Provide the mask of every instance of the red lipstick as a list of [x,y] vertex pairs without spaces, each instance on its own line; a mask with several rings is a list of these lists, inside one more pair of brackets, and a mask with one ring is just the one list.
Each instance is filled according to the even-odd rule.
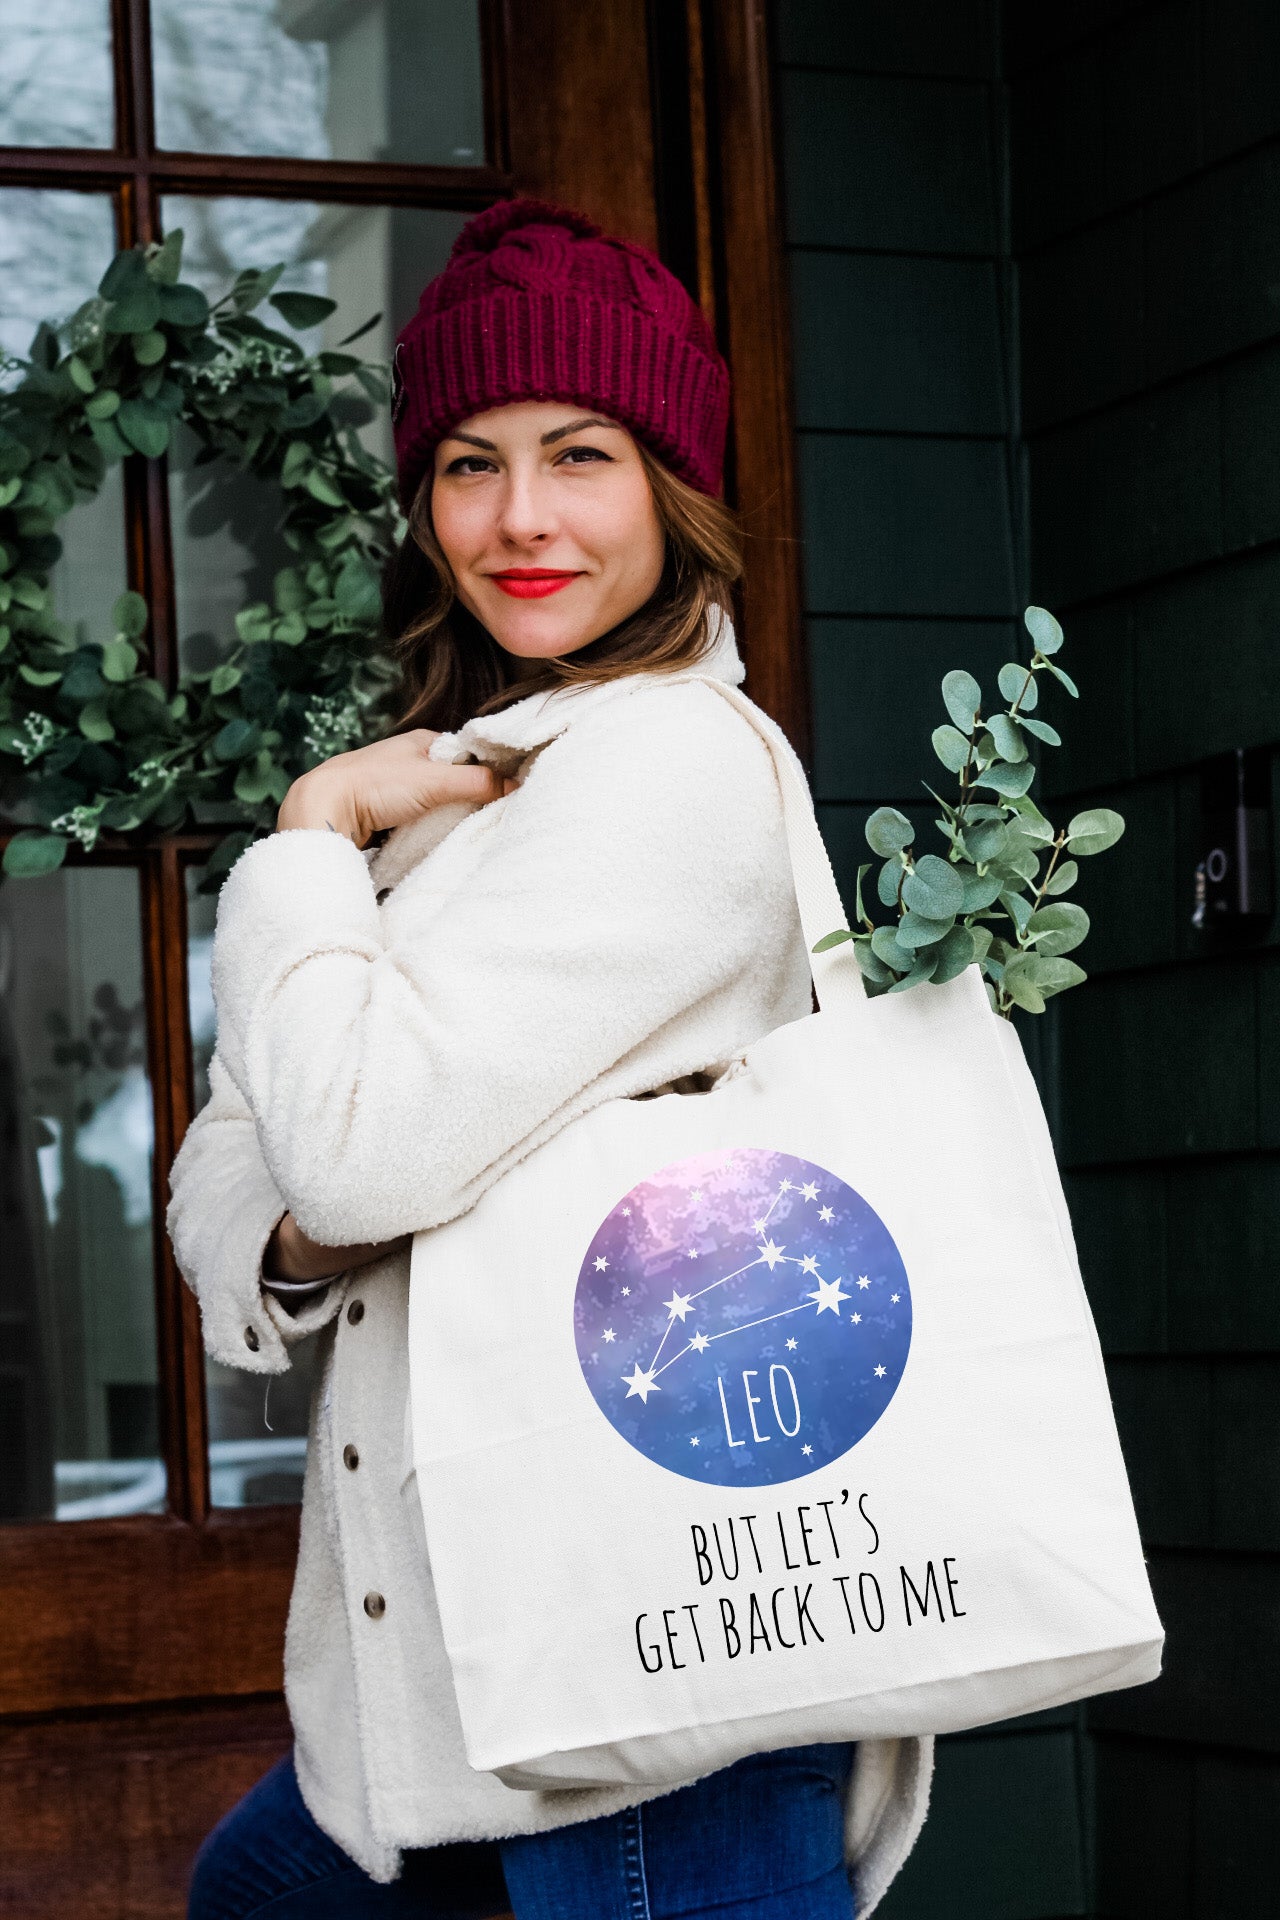
[[500,589],[512,597],[525,598],[544,597],[565,587],[581,575],[578,571],[542,569],[509,569],[488,576]]

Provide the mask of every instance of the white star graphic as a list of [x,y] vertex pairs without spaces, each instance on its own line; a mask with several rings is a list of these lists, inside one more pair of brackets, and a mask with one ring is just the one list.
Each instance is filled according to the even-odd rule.
[[792,1190],[792,1184],[789,1179],[783,1178],[780,1183],[780,1191],[784,1192]]
[[896,1304],[900,1302],[901,1295],[895,1292],[891,1297],[891,1303]]
[[600,1256],[595,1259],[594,1264],[596,1272],[603,1272],[607,1270],[608,1264],[607,1258]]
[[834,1281],[829,1282],[818,1278],[818,1291],[805,1295],[807,1299],[817,1303],[818,1313],[830,1308],[839,1318],[839,1302],[850,1297],[841,1290],[839,1277]]
[[879,1365],[874,1370],[876,1378],[881,1378],[885,1376],[886,1370],[883,1365]]
[[833,1209],[829,1206],[823,1206],[820,1210],[819,1217],[824,1223],[828,1223],[834,1218]]
[[623,1217],[630,1217],[632,1211],[630,1207],[624,1207],[622,1210]]
[[857,1284],[860,1289],[865,1290],[869,1288],[870,1284],[869,1278],[864,1275],[859,1277]]
[[700,1187],[691,1191],[690,1198],[692,1202],[700,1202],[703,1197],[703,1192]]
[[689,1343],[691,1349],[699,1353],[703,1352],[710,1343],[708,1337],[700,1332],[695,1332]]
[[613,1342],[616,1337],[615,1331],[610,1328],[606,1328],[603,1332],[603,1338],[605,1342]]
[[687,1256],[690,1260],[696,1260],[699,1256],[697,1249],[689,1248]]
[[759,1253],[771,1271],[784,1257],[784,1247],[775,1243],[772,1238],[768,1238],[765,1243],[758,1248]]
[[679,1319],[682,1323],[691,1309],[691,1296],[682,1296],[674,1288],[672,1299],[663,1303],[669,1312],[672,1320]]
[[763,1217],[753,1221],[753,1231],[763,1234],[766,1230],[766,1221]]
[[809,1456],[812,1452],[812,1446],[806,1443],[802,1448],[802,1455]]
[[862,1316],[859,1313],[855,1312],[851,1315],[851,1322],[856,1325],[861,1323]]
[[803,1257],[801,1263],[802,1269],[802,1273],[816,1275],[817,1269],[817,1261],[815,1256],[810,1255]]
[[696,1435],[691,1437],[690,1441],[690,1445],[697,1448],[700,1444],[700,1437]]
[[806,1201],[816,1199],[818,1190],[816,1183],[808,1183],[801,1187],[802,1196]]
[[631,1289],[624,1286],[621,1290],[622,1297],[627,1297],[630,1295]]
[[645,1371],[640,1368],[637,1361],[632,1376],[620,1376],[628,1387],[627,1399],[636,1394],[647,1406],[647,1398],[650,1392],[656,1393],[662,1390],[655,1385],[654,1370]]
[[786,1345],[788,1350],[796,1350],[797,1346],[797,1342],[794,1337],[787,1340]]

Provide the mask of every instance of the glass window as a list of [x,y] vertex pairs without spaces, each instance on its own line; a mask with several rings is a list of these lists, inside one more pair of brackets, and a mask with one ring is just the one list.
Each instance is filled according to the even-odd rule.
[[152,0],[157,142],[162,149],[208,153],[461,166],[482,165],[485,155],[478,0],[199,0]]
[[163,1510],[167,1483],[160,1453],[152,1224],[152,1096],[147,1067],[138,874],[128,867],[69,867],[37,880],[0,880],[0,1236],[5,1256],[0,1263],[0,1518],[104,1518]]
[[0,146],[110,148],[114,140],[109,0],[10,0],[0,0]]
[[[308,1340],[292,1349],[292,1370],[271,1380],[226,1366],[206,1356],[205,1368],[208,1415],[210,1492],[212,1505],[221,1507],[301,1502],[310,1399],[314,1381],[316,1340]],[[202,869],[195,865],[187,868],[188,997],[194,1071],[196,1112],[208,1101],[208,1068],[215,1042],[215,1016],[210,973],[217,895],[197,891]]]
[[[166,232],[181,227],[185,235],[183,275],[217,299],[243,268],[288,263],[280,286],[326,295],[338,302],[335,314],[300,338],[312,350],[335,345],[379,312],[382,318],[352,349],[370,362],[389,362],[395,334],[414,311],[422,286],[442,268],[466,214],[435,210],[325,205],[227,197],[171,196],[162,204]],[[291,559],[279,538],[279,491],[220,462],[194,467],[195,441],[181,437],[170,463],[170,502],[181,667],[186,671],[204,671],[226,653],[235,638],[234,615],[245,605],[270,596],[273,575]],[[383,408],[362,434],[370,450],[389,463],[393,457],[389,414]]]
[[[40,321],[63,322],[95,291],[116,250],[114,211],[110,197],[64,190],[7,188],[0,191],[0,354],[25,358]],[[12,381],[13,371],[0,369]]]

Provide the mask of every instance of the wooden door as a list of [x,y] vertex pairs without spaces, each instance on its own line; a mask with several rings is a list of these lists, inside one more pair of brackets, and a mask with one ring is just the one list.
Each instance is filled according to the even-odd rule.
[[[197,1841],[288,1744],[281,1688],[282,1632],[296,1548],[306,1396],[285,1386],[266,1439],[257,1384],[205,1364],[196,1307],[176,1271],[163,1225],[169,1164],[203,1092],[211,1036],[207,978],[212,899],[196,883],[218,829],[155,837],[107,837],[44,880],[0,884],[0,1442],[0,1907],[34,1920],[177,1916]],[[470,212],[519,190],[564,200],[663,250],[712,316],[738,373],[730,485],[753,539],[742,608],[751,688],[804,744],[785,367],[763,7],[752,0],[436,0],[395,0],[349,12],[299,0],[234,9],[175,0],[81,0],[75,60],[32,11],[19,28],[29,83],[0,105],[0,240],[8,243],[11,313],[4,339],[20,351],[44,311],[68,311],[92,290],[115,245],[148,242],[182,224],[195,277],[286,257],[297,284],[330,287],[351,327],[371,259],[382,281],[384,346]],[[119,487],[73,521],[57,591],[88,621],[128,583],[148,599],[156,676],[172,688],[235,609],[229,598],[260,558],[236,544],[244,503],[213,519],[180,463],[132,459]],[[22,823],[20,783],[8,779],[0,839]]]

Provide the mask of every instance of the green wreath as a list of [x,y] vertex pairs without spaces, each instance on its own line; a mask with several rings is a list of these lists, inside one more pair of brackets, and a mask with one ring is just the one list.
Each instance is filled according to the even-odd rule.
[[[63,326],[41,325],[26,359],[0,363],[17,381],[0,394],[0,774],[9,774],[38,825],[17,831],[4,851],[4,872],[29,877],[56,869],[72,841],[91,851],[101,832],[174,831],[186,823],[230,825],[213,852],[201,886],[211,891],[250,840],[274,829],[276,810],[292,780],[316,762],[377,734],[399,672],[378,648],[380,567],[403,531],[392,471],[363,447],[357,433],[388,400],[387,371],[340,350],[308,355],[294,338],[264,323],[255,310],[269,303],[289,328],[310,328],[332,314],[336,303],[312,294],[274,291],[283,267],[244,271],[216,305],[180,278],[183,237],[177,230],[161,245],[117,253],[97,291]],[[294,558],[275,576],[273,601],[243,608],[230,655],[208,671],[187,673],[174,694],[148,671],[147,603],[134,591],[115,602],[112,635],[84,645],[54,614],[49,576],[62,550],[56,526],[78,501],[97,494],[109,466],[131,454],[162,457],[181,421],[201,442],[196,464],[226,459],[281,489],[280,534]],[[345,348],[376,324],[377,315],[340,344]]]

